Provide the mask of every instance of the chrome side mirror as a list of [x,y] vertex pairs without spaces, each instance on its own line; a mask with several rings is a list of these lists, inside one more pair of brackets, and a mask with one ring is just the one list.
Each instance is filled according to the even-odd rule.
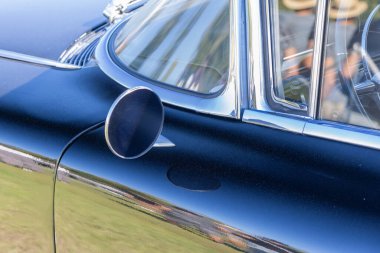
[[107,117],[105,124],[105,137],[108,146],[113,153],[119,157],[126,159],[132,159],[137,158],[145,154],[153,147],[160,135],[163,127],[164,117],[164,109],[159,96],[149,89],[144,87],[137,87],[128,90],[121,94],[112,105]]

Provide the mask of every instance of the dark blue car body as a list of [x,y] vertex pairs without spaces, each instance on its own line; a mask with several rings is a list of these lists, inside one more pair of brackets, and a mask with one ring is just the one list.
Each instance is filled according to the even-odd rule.
[[[0,223],[0,252],[65,252],[86,251],[133,252],[137,237],[145,247],[138,248],[135,252],[198,252],[246,252],[379,252],[380,245],[380,162],[378,150],[283,131],[245,123],[240,120],[209,115],[166,104],[163,135],[176,145],[166,148],[154,148],[141,158],[130,160],[119,159],[108,149],[104,137],[104,121],[113,102],[126,88],[111,79],[97,65],[75,71],[67,71],[0,59],[0,181],[16,177],[22,172],[21,180],[34,180],[34,172],[43,175],[38,188],[27,188],[35,184],[14,180],[11,186],[0,184],[0,195],[16,190],[25,194],[35,191],[34,197],[19,198],[16,202],[0,196],[0,214],[4,213]],[[0,48],[55,60],[78,36],[107,22],[102,13],[107,1],[38,1],[27,3],[15,2],[3,3],[0,12],[1,39]],[[95,213],[103,204],[89,195],[79,196],[85,191],[77,191],[78,198],[89,202],[83,208],[64,191],[75,191],[76,184],[95,191],[127,211],[118,213],[123,220],[146,219],[151,225],[146,228],[128,227],[124,224],[105,224],[101,213]],[[11,212],[21,221],[13,226],[5,221]],[[171,232],[167,234],[152,233],[156,229]],[[190,234],[178,239],[176,233]],[[30,210],[20,209],[25,203]],[[123,230],[130,231],[125,235],[119,233]],[[110,205],[110,214],[116,209]],[[129,237],[128,233],[134,233],[135,237]],[[90,219],[92,224],[85,223]]]

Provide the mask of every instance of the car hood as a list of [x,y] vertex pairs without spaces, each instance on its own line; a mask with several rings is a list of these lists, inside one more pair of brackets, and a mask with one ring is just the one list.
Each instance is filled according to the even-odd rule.
[[31,1],[19,0],[13,0],[11,1],[3,1],[0,10],[0,28],[1,34],[0,49],[3,49],[31,55],[53,59],[58,59],[61,53],[76,39],[82,34],[107,21],[102,13],[109,0],[77,0],[73,1],[63,0],[57,0],[53,1],[47,0],[35,0]]
[[[107,112],[115,97],[122,92],[122,88],[111,80],[96,67],[73,71],[64,71],[12,61],[0,59],[0,128],[2,132],[0,139],[1,145],[11,146],[54,159],[58,157],[63,147],[74,136],[88,127],[104,119]],[[78,0],[74,1],[62,0],[49,1],[45,0],[15,0],[3,2],[0,11],[0,22],[1,32],[0,49],[8,50],[40,57],[57,60],[63,51],[67,48],[82,34],[97,27],[107,21],[102,13],[109,0]]]

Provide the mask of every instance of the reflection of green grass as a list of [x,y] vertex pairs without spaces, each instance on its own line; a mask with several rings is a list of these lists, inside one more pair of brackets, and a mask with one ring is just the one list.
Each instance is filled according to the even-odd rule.
[[[160,216],[145,210],[136,210],[136,205],[123,199],[112,196],[98,189],[76,182],[67,183],[57,182],[57,214],[56,219],[58,252],[129,252],[133,253],[148,252],[235,252],[232,248],[213,242],[191,231],[185,230],[162,220]],[[52,193],[52,173],[47,172],[41,173],[27,171],[0,163],[0,252],[52,252],[52,219],[51,215]]]
[[75,182],[66,183],[62,182],[57,182],[56,199],[56,210],[57,246],[58,252],[128,252],[132,253],[149,252],[179,252],[211,252],[237,252],[231,248],[211,241],[205,238],[166,222],[158,218],[133,208],[133,204],[129,202],[121,202],[119,198],[111,196],[92,187],[81,183]]
[[53,180],[52,173],[40,173],[24,171],[24,170],[0,163],[0,252],[52,252],[52,192]]

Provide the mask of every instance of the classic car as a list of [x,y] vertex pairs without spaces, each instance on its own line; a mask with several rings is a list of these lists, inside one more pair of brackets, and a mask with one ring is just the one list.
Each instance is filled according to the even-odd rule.
[[0,252],[294,252],[380,252],[380,86],[379,55],[380,4],[374,0],[135,0],[22,1],[2,1],[0,12],[1,37],[0,44]]

